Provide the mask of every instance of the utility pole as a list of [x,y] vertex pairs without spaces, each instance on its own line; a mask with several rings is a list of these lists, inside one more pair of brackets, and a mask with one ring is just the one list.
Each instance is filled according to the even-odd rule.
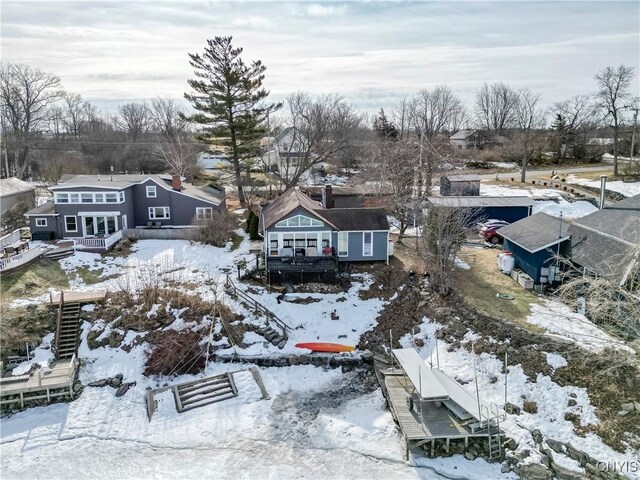
[[637,97],[634,102],[633,106],[631,107],[634,112],[634,121],[631,140],[631,144],[629,157],[631,162],[633,161],[635,145],[637,126],[638,115],[640,107],[640,97]]

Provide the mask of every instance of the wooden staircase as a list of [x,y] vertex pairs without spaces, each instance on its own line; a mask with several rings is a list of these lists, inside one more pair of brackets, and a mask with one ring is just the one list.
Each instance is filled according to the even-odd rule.
[[65,303],[63,297],[61,297],[58,313],[58,319],[56,328],[55,343],[55,360],[72,359],[77,352],[80,329],[79,319],[80,309],[80,303],[74,302]]
[[219,375],[205,378],[179,384],[174,387],[174,393],[177,411],[181,413],[185,411],[229,399],[237,396],[238,394],[232,375],[229,373]]
[[285,346],[287,342],[287,338],[277,331],[270,326],[263,326],[258,329],[258,333],[264,337],[265,339],[278,348],[281,349]]

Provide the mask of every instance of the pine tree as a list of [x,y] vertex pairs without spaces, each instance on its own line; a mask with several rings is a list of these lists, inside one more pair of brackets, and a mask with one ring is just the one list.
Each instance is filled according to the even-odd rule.
[[381,109],[378,117],[374,119],[374,128],[379,136],[390,139],[396,139],[399,133],[397,127],[387,119],[384,109]]
[[259,61],[253,61],[249,66],[239,57],[244,49],[232,47],[232,37],[218,37],[208,40],[203,54],[189,54],[190,64],[194,69],[195,78],[187,81],[195,93],[185,93],[185,97],[198,113],[184,119],[202,126],[196,137],[201,142],[224,146],[233,161],[238,196],[241,206],[246,206],[246,200],[242,186],[241,169],[242,163],[260,153],[259,141],[265,132],[263,122],[269,112],[280,108],[281,104],[263,104],[270,93],[262,87],[266,67]]

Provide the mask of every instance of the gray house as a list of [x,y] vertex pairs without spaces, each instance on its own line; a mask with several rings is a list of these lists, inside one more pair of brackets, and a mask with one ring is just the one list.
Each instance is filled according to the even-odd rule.
[[151,175],[126,175],[65,175],[51,190],[54,194],[54,199],[29,211],[24,215],[28,218],[33,240],[44,240],[62,238],[72,238],[89,248],[104,248],[104,241],[92,240],[121,237],[123,230],[130,228],[169,228],[190,226],[195,219],[209,219],[214,212],[226,209],[225,199],[212,187],[197,187],[184,183],[179,176]]
[[268,277],[298,275],[304,280],[304,273],[320,274],[329,279],[334,279],[341,262],[355,262],[388,261],[389,253],[389,224],[384,210],[377,208],[328,208],[310,198],[296,187],[287,191],[271,203],[262,208],[260,215],[260,231],[264,239],[264,247]]
[[0,214],[2,218],[2,230],[15,228],[17,226],[16,221],[23,221],[22,214],[29,209],[35,207],[35,193],[36,187],[15,177],[8,177],[10,178],[0,179]]
[[480,187],[481,179],[479,175],[445,175],[440,178],[440,194],[443,196],[480,196]]

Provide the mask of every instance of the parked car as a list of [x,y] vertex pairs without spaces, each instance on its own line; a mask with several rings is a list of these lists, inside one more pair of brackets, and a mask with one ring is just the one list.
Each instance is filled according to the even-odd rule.
[[479,225],[479,235],[487,241],[494,244],[502,243],[503,239],[498,230],[503,227],[510,223],[502,220],[492,219]]

